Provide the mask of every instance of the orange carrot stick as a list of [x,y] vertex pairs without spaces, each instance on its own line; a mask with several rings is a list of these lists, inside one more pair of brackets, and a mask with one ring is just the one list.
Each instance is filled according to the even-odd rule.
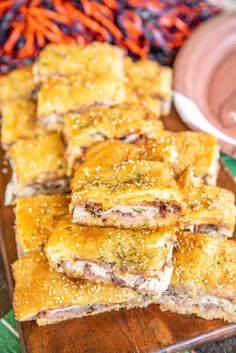
[[63,37],[61,36],[59,36],[53,32],[52,32],[47,28],[45,27],[44,23],[41,22],[41,25],[39,26],[36,20],[31,16],[29,16],[28,21],[28,23],[32,30],[33,28],[34,30],[35,31],[40,32],[45,38],[54,43],[58,43],[63,40]]
[[31,56],[33,56],[35,50],[34,45],[35,36],[33,32],[30,30],[29,32],[28,28],[25,32],[25,44],[18,52],[18,56],[19,58],[23,58]]
[[59,37],[63,36],[63,33],[57,25],[51,21],[46,19],[46,18],[39,16],[38,17],[34,19],[37,20],[40,22],[41,26],[45,27],[50,31],[54,33]]
[[136,43],[128,38],[127,37],[124,41],[124,43],[127,47],[129,50],[138,55],[142,58],[146,58],[148,53],[146,49],[144,48],[139,47]]
[[77,34],[75,37],[76,43],[81,44],[86,44],[85,38],[80,34]]
[[114,10],[116,10],[118,7],[118,2],[114,0],[103,0],[104,4],[110,8]]
[[56,12],[47,9],[39,8],[32,8],[31,10],[30,8],[30,13],[37,15],[41,15],[45,17],[45,18],[49,18],[53,20],[55,20],[63,24],[69,25],[70,23],[71,25],[71,20],[65,16]]
[[108,19],[100,14],[99,12],[95,12],[93,15],[93,17],[106,27],[114,36],[118,41],[122,39],[123,36],[122,35],[121,31],[115,26],[113,22]]
[[32,16],[28,16],[27,20],[27,24],[32,28],[30,29],[34,29],[36,31],[41,32],[42,26],[42,24],[40,24],[40,27],[38,21]]
[[63,15],[68,16],[68,12],[64,5],[63,6],[63,1],[61,0],[52,0],[52,2],[54,5],[54,7],[58,13]]
[[87,15],[91,16],[98,11],[99,11],[105,16],[110,17],[108,18],[112,18],[114,17],[112,11],[108,8],[100,3],[92,2],[85,0],[81,0],[81,2],[83,6],[84,10]]
[[39,47],[42,48],[44,47],[46,43],[45,38],[41,32],[37,31],[36,33],[36,37],[37,41]]
[[103,40],[107,40],[109,39],[109,35],[106,30],[105,28],[104,28],[96,22],[91,19],[84,14],[79,10],[74,7],[73,5],[69,4],[65,4],[65,5],[68,10],[69,14],[74,20],[78,20],[79,19],[82,23],[85,26],[89,28],[95,32],[99,33],[103,39]]
[[23,5],[19,7],[19,11],[22,15],[26,16],[28,11],[28,7],[25,5]]
[[36,7],[40,5],[41,4],[41,0],[32,0],[29,5],[29,7]]
[[132,39],[137,40],[140,36],[142,33],[142,31],[138,29],[135,25],[129,18],[125,17],[123,19],[123,24],[125,28],[128,33],[128,34]]
[[101,3],[99,3],[95,2],[94,4],[94,8],[101,12],[103,15],[111,19],[115,18],[114,17],[113,12],[106,6],[105,6]]
[[24,48],[25,48],[27,55],[31,56],[34,52],[34,46],[35,36],[34,32],[28,29],[25,34],[25,44]]
[[55,43],[59,43],[63,41],[63,37],[59,37],[52,32],[51,32],[48,30],[44,28],[42,28],[41,31],[45,37],[46,38],[51,42]]
[[140,17],[133,11],[129,10],[125,10],[123,15],[126,17],[127,17],[131,20],[132,20],[135,25],[140,28],[142,25],[142,21]]
[[13,51],[14,46],[18,40],[22,33],[25,27],[25,23],[19,23],[14,29],[5,43],[4,47],[3,48],[5,53],[11,53],[12,49]]
[[13,2],[12,0],[8,1],[5,1],[1,3],[0,4],[0,13],[2,14],[12,6]]

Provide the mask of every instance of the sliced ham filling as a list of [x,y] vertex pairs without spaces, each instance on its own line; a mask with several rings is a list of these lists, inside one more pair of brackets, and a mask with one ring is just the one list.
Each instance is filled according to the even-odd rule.
[[222,298],[217,297],[213,295],[205,293],[195,297],[190,296],[186,291],[172,288],[169,288],[161,297],[159,301],[162,310],[170,310],[182,314],[196,314],[201,317],[208,319],[214,319],[218,318],[223,319],[234,322],[236,322],[236,303],[233,302],[233,300]]
[[127,309],[133,308],[138,306],[141,307],[145,307],[151,303],[151,300],[148,296],[147,298],[139,296],[137,299],[133,298],[129,300],[122,302],[118,303],[96,304],[90,304],[82,306],[76,305],[69,306],[62,308],[47,310],[42,310],[37,314],[27,318],[26,320],[37,320],[38,325],[43,325],[56,323],[60,321],[76,318],[80,318],[84,316],[102,313],[108,311],[117,310],[124,307]]
[[127,268],[125,271],[114,271],[112,267],[116,264],[106,263],[96,263],[96,262],[77,259],[72,264],[69,260],[60,261],[56,266],[56,270],[59,272],[65,272],[72,277],[83,278],[91,280],[103,281],[107,282],[111,282],[118,286],[123,287],[127,287],[132,288],[138,291],[145,293],[155,294],[156,297],[159,297],[167,288],[170,282],[172,274],[173,269],[172,264],[172,260],[173,244],[171,244],[164,264],[163,269],[159,276],[153,277],[148,277],[143,275],[131,273]]
[[69,182],[68,178],[62,178],[51,180],[39,182],[36,182],[28,185],[21,189],[19,187],[17,180],[16,174],[13,172],[11,180],[8,184],[6,188],[5,195],[5,205],[10,205],[13,201],[15,197],[29,197],[34,196],[40,194],[47,194],[64,193],[69,191]]
[[136,227],[142,226],[144,228],[153,227],[162,224],[167,224],[169,220],[168,221],[168,216],[173,215],[178,216],[181,214],[181,210],[180,206],[173,204],[163,202],[159,202],[155,205],[148,205],[146,204],[141,206],[131,205],[123,206],[125,205],[118,205],[114,207],[104,210],[103,207],[97,204],[85,204],[74,206],[72,210],[73,212],[73,222],[76,223],[87,224],[85,223],[106,226],[113,226]]
[[184,226],[184,230],[190,231],[194,233],[201,233],[220,236],[232,237],[232,231],[231,231],[225,226],[209,224],[187,224]]
[[[68,163],[70,168],[69,173],[71,173],[73,169],[73,165],[77,162],[81,163],[83,157],[87,150],[87,149],[92,146],[73,146],[73,147],[69,145],[67,149],[67,153]],[[127,143],[136,143],[141,141],[145,141],[147,138],[148,134],[142,134],[137,132],[133,132],[126,135],[118,137],[119,136],[114,136],[112,137],[123,141]],[[94,143],[106,140],[110,138],[104,134],[100,131],[96,132],[91,135],[94,139]],[[67,140],[66,137],[65,135],[65,139]],[[67,143],[68,145],[68,140]]]
[[68,113],[74,112],[75,113],[83,113],[94,107],[99,106],[110,106],[114,104],[115,104],[115,102],[109,101],[103,101],[105,102],[100,102],[96,103],[86,106],[81,106],[79,109],[62,113],[56,112],[52,112],[48,114],[40,116],[40,119],[43,125],[50,130],[54,130],[54,129],[62,124],[64,120],[64,115]]

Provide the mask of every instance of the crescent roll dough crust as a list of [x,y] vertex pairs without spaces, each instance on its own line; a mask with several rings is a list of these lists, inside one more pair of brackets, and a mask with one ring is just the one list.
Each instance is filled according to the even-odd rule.
[[20,321],[36,320],[39,325],[44,325],[54,323],[65,320],[117,309],[124,307],[128,308],[145,305],[144,299],[137,293],[130,289],[117,287],[112,284],[98,283],[85,280],[73,280],[63,274],[58,273],[50,269],[45,257],[40,254],[32,254],[16,261],[13,265],[13,273],[15,281],[15,288],[13,301],[13,305],[16,319]]

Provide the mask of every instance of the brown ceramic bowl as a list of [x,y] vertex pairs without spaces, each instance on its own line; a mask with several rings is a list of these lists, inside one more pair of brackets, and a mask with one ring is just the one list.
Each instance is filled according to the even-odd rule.
[[179,52],[176,59],[174,67],[174,103],[183,121],[191,128],[205,131],[218,137],[222,150],[229,155],[236,157],[236,14],[225,14],[217,16],[202,24],[195,30]]

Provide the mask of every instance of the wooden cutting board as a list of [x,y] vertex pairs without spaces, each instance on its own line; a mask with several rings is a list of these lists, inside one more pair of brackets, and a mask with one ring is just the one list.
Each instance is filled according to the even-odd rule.
[[[175,352],[211,340],[219,339],[236,333],[236,325],[226,323],[220,320],[208,321],[192,316],[182,316],[169,312],[161,312],[157,305],[152,305],[144,309],[123,310],[67,321],[54,325],[39,327],[33,322],[27,322],[19,324],[19,328],[22,342],[25,352],[30,353],[144,353],[156,352],[163,353]],[[0,220],[0,242],[3,259],[6,267],[10,287],[12,292],[13,281],[11,276],[10,265],[16,260],[16,251],[13,226],[14,219],[11,207],[3,207],[5,185],[9,179],[9,174],[5,174],[6,168],[3,163],[3,154],[1,150],[1,168],[0,185],[1,189],[0,196],[1,215]],[[219,185],[232,191],[236,194],[236,185],[230,173],[222,163],[219,178]],[[175,131],[187,130],[186,126],[180,120],[176,113],[173,109],[171,114],[163,119],[166,128]]]

